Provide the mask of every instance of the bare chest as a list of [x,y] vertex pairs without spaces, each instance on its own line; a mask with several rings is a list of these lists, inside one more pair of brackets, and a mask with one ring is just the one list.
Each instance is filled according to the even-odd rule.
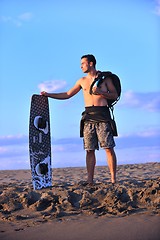
[[[90,90],[90,88],[94,80],[95,79],[91,80],[85,81],[82,83],[82,87],[84,94],[89,94]],[[107,86],[105,82],[102,82],[99,87],[102,91],[108,91]]]

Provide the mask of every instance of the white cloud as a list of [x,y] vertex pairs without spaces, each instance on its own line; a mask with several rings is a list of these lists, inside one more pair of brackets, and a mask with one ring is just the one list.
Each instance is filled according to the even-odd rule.
[[151,112],[158,111],[160,110],[160,92],[156,92],[140,93],[135,92],[131,91],[128,91],[124,92],[121,99],[119,103],[120,106],[131,107],[138,108],[142,108]]
[[[157,135],[157,130],[153,129],[147,129],[147,130],[136,134],[140,137],[156,137]],[[160,132],[160,131],[159,130],[159,132]],[[159,135],[160,135],[160,134],[159,133]]]
[[144,130],[139,130],[139,132],[135,133],[136,132],[132,132],[125,134],[120,134],[118,138],[124,138],[122,139],[129,138],[152,138],[152,137],[156,139],[160,138],[160,129],[159,127],[149,126],[148,127],[143,129]]
[[58,80],[52,80],[48,81],[45,81],[39,84],[38,87],[40,90],[40,91],[53,92],[60,89],[64,88],[66,85],[66,81]]
[[0,136],[0,146],[6,146],[13,145],[24,144],[28,142],[28,136],[22,135],[8,135],[6,136]]
[[7,152],[7,147],[0,147],[0,154],[3,154]]
[[33,18],[33,14],[30,12],[26,12],[21,14],[20,15],[15,17],[9,16],[2,16],[0,17],[0,21],[6,23],[10,23],[17,27],[21,27],[25,21],[26,22],[29,21]]
[[33,18],[33,14],[31,12],[27,12],[25,13],[24,13],[18,16],[18,20],[19,19],[22,21],[28,21],[32,19]]
[[156,15],[160,16],[160,0],[155,0],[155,4],[156,4],[154,12]]
[[12,18],[8,16],[1,16],[0,19],[2,22],[7,22],[12,21]]
[[[146,131],[141,132],[138,134],[134,134],[132,133],[126,136],[121,136],[116,139],[116,152],[120,152],[122,149],[122,158],[123,162],[128,161],[128,158],[124,161],[127,151],[130,155],[131,159],[140,163],[144,161],[159,161],[160,151],[159,147],[160,133],[160,129],[151,128]],[[30,168],[29,159],[29,151],[28,136],[20,135],[15,136],[4,136],[0,137],[0,169],[21,169]],[[83,146],[82,139],[78,138],[66,138],[64,139],[52,139],[53,162],[52,162],[54,166],[58,167],[73,166],[82,166],[84,163],[85,156],[85,151],[83,150]],[[96,153],[98,158],[98,155],[105,151],[100,151]],[[141,151],[141,155],[137,154],[137,151]],[[139,157],[143,154],[143,158]],[[118,153],[118,160],[120,157]],[[147,154],[145,153],[147,149]]]

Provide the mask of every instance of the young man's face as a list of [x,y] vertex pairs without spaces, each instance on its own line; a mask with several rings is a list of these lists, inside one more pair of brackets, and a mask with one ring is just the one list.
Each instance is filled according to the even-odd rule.
[[82,58],[81,61],[81,68],[84,73],[88,73],[90,70],[91,66],[91,62],[89,63],[87,59],[88,58]]

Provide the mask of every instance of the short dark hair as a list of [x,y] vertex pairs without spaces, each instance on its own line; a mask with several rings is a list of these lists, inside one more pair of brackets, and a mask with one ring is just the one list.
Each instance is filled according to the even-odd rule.
[[86,54],[88,55],[84,55],[80,58],[82,59],[83,58],[87,58],[88,62],[93,62],[94,68],[96,65],[96,58],[91,54]]

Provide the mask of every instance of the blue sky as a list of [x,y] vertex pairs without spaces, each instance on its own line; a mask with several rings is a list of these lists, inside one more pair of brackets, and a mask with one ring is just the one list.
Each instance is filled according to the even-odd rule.
[[[82,55],[90,53],[95,55],[97,60],[97,69],[112,71],[120,77],[122,85],[122,94],[121,99],[115,107],[115,115],[118,127],[119,137],[115,139],[116,143],[116,151],[119,164],[128,163],[140,163],[154,161],[160,161],[160,128],[159,124],[160,116],[160,49],[159,45],[160,39],[160,1],[152,0],[78,0],[45,0],[24,1],[16,0],[0,0],[0,107],[1,111],[0,124],[0,169],[14,169],[29,168],[28,133],[30,102],[32,94],[45,90],[52,92],[62,92],[70,88],[83,74],[80,68],[80,59]],[[85,154],[82,141],[79,137],[79,125],[81,114],[84,109],[82,91],[67,101],[49,100],[50,106],[52,142],[52,167],[85,166]],[[97,154],[97,165],[106,165],[104,150],[100,150]]]

